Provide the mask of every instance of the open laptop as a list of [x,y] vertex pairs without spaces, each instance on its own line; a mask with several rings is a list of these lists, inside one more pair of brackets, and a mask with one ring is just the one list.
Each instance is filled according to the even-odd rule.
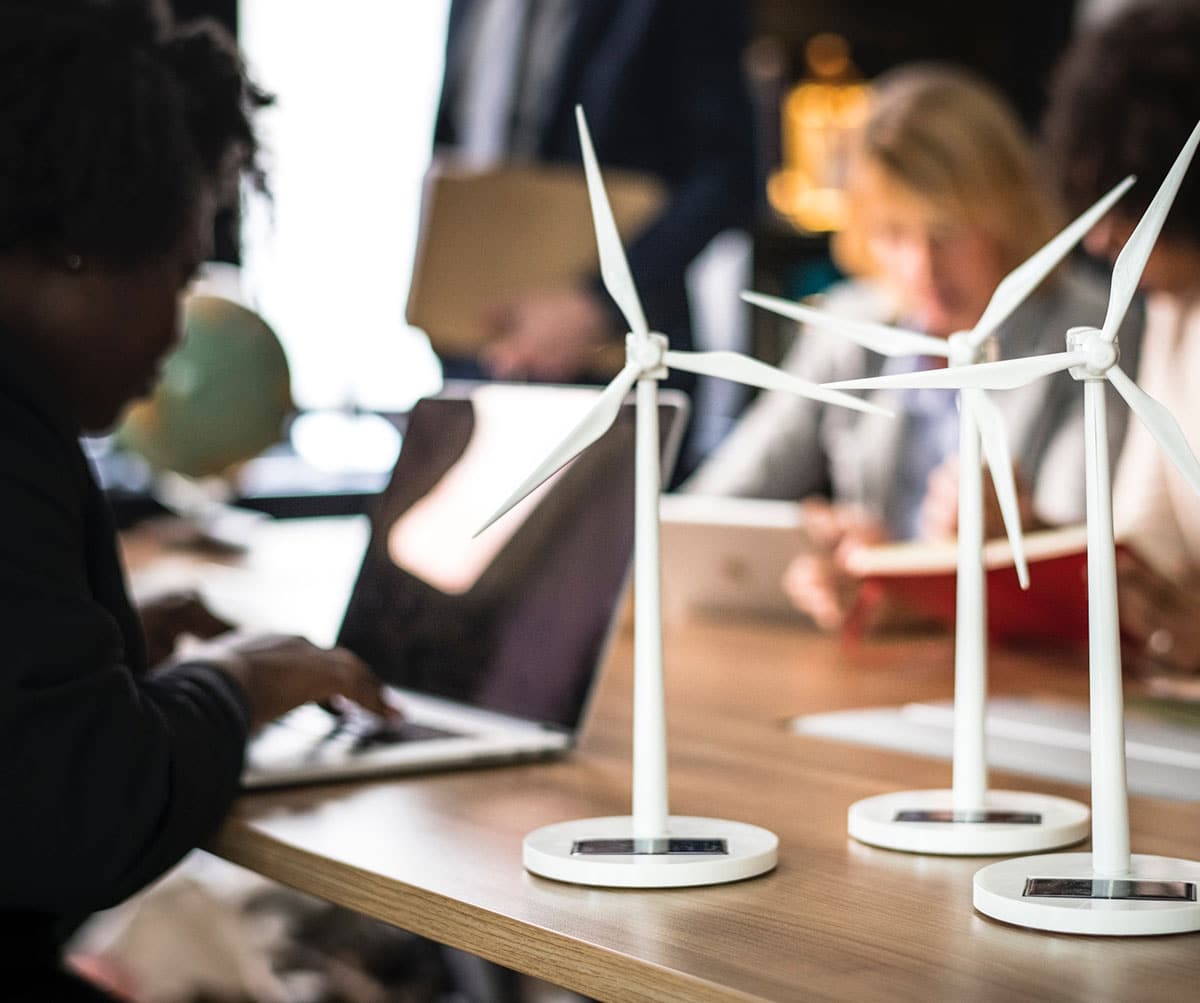
[[[574,745],[620,611],[633,556],[635,406],[625,402],[612,429],[478,538],[473,535],[531,469],[596,402],[598,389],[492,383],[455,385],[414,405],[391,480],[372,508],[370,538],[338,632],[338,643],[357,653],[388,686],[406,715],[401,725],[383,725],[370,715],[334,717],[313,704],[299,708],[263,729],[249,746],[243,784],[260,787],[369,775],[520,761],[562,754]],[[685,394],[659,391],[659,425],[664,478],[670,473],[689,410]]]
[[697,614],[705,617],[803,620],[782,589],[782,577],[791,560],[808,545],[801,505],[794,501],[712,496],[678,493],[665,495],[661,503],[664,613],[671,619]]

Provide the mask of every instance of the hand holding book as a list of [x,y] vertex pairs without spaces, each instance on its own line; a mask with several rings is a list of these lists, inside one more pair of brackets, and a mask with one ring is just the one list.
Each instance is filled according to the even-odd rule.
[[1158,572],[1136,554],[1127,549],[1118,555],[1117,567],[1119,608],[1123,646],[1123,661],[1127,668],[1144,676],[1160,677],[1159,690],[1175,688],[1187,690],[1189,685],[1176,686],[1180,677],[1189,677],[1194,699],[1200,699],[1200,605],[1200,595],[1194,581],[1179,583]]
[[886,530],[876,519],[856,506],[832,503],[822,498],[808,498],[801,503],[801,518],[807,534],[807,547],[792,560],[783,576],[782,587],[795,608],[811,617],[817,626],[824,630],[835,630],[842,626],[848,614],[857,601],[861,580],[847,568],[847,556],[859,548],[881,543],[886,537]]
[[[1025,548],[1030,570],[1030,589],[1021,591],[1013,565],[1012,550],[1006,538],[996,538],[984,546],[988,608],[988,634],[994,642],[1084,648],[1087,638],[1086,526],[1080,525],[1032,532],[1025,536]],[[847,570],[863,582],[858,600],[844,627],[848,637],[860,637],[873,617],[877,603],[894,602],[950,626],[954,623],[957,564],[957,544],[953,541],[894,543],[854,550],[847,558]]]

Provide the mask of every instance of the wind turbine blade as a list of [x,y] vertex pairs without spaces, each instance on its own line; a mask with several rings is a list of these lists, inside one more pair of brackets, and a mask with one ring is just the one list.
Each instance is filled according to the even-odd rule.
[[831,389],[877,389],[930,388],[961,389],[969,387],[983,389],[1011,389],[1025,385],[1039,378],[1083,363],[1087,356],[1081,350],[965,366],[961,366],[876,377],[833,382],[822,385]]
[[968,388],[963,390],[960,400],[961,406],[966,407],[978,431],[996,493],[1006,531],[1012,550],[1016,570],[1022,590],[1029,587],[1029,574],[1024,550],[1020,514],[1007,432],[1003,419],[998,409],[982,390]]
[[1178,423],[1168,409],[1144,391],[1117,366],[1112,366],[1105,375],[1146,426],[1195,491],[1200,495],[1200,465]]
[[665,353],[665,362],[669,367],[699,374],[717,377],[765,389],[788,391],[809,398],[866,412],[892,416],[890,411],[848,394],[826,389],[815,383],[796,377],[768,364],[731,351],[702,352],[698,353],[670,350]]
[[982,315],[967,340],[976,349],[995,331],[1062,260],[1073,247],[1087,234],[1134,182],[1134,177],[1129,175],[1033,255],[1007,275],[998,285]]
[[606,288],[620,309],[635,336],[644,337],[649,330],[624,251],[605,188],[582,107],[576,104],[576,114],[584,165],[597,242],[601,273]]
[[780,298],[744,290],[740,297],[745,301],[785,317],[837,333],[866,348],[886,356],[901,356],[918,354],[948,357],[948,343],[943,339],[878,323],[853,320],[808,307]]
[[1114,340],[1134,295],[1149,256],[1200,140],[1200,124],[1198,122],[1142,218],[1115,261],[1109,303],[1101,334],[1110,342]]
[[641,371],[639,365],[628,365],[622,369],[601,394],[597,402],[585,416],[512,493],[504,503],[480,527],[473,535],[478,536],[504,515],[569,461],[601,437],[614,422],[625,397],[636,381]]

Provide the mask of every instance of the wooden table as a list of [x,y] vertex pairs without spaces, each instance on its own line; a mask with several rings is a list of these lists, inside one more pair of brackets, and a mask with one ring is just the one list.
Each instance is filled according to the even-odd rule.
[[[871,641],[852,649],[794,626],[693,621],[670,625],[665,636],[672,813],[720,816],[767,827],[780,836],[780,865],[769,875],[736,884],[697,889],[644,891],[590,889],[537,878],[521,868],[522,839],[529,830],[554,821],[629,812],[632,633],[627,623],[611,654],[581,746],[566,761],[298,789],[243,797],[208,849],[231,861],[310,893],[602,1000],[853,1000],[896,999],[1181,1000],[1195,997],[1200,976],[1200,937],[1107,939],[1037,933],[988,920],[971,908],[972,875],[991,858],[936,859],[861,846],[846,836],[846,808],[858,798],[888,791],[950,785],[949,763],[791,734],[784,721],[799,713],[951,696],[953,647],[948,635]],[[994,652],[991,693],[1087,697],[1084,657]],[[1133,851],[1188,857],[1200,856],[1200,804],[1131,798]],[[1089,800],[1087,789],[996,772],[992,783]]]

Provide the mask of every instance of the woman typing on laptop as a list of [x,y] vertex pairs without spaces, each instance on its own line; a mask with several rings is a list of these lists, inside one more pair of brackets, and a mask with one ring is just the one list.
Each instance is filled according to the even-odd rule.
[[[339,694],[385,714],[379,690],[361,662],[347,651],[318,649],[298,638],[225,634],[196,646],[187,658],[150,668],[142,626],[126,595],[111,519],[79,444],[80,434],[108,429],[129,401],[148,392],[164,356],[178,338],[179,297],[207,252],[217,204],[254,165],[255,143],[250,114],[266,100],[246,79],[228,37],[214,28],[175,29],[153,3],[76,0],[10,0],[0,7],[0,409],[0,613],[7,651],[0,674],[0,746],[5,764],[0,795],[6,819],[0,835],[0,997],[66,1001],[104,997],[58,970],[57,946],[87,913],[112,905],[153,880],[214,831],[237,790],[247,731],[297,705]],[[151,643],[185,630],[211,633],[224,625],[189,603],[155,615]]]

